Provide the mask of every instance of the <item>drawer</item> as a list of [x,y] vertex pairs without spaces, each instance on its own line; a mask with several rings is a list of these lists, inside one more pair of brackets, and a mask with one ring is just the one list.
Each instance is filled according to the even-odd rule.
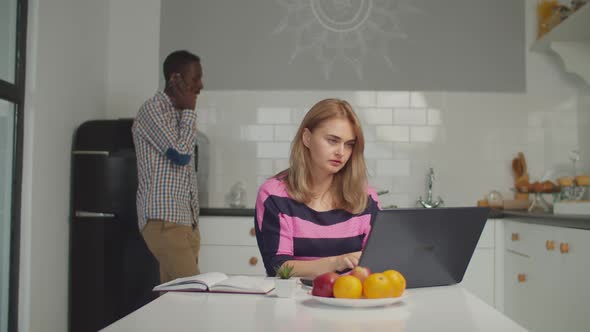
[[539,225],[527,224],[527,223],[511,221],[505,221],[504,226],[504,241],[506,249],[528,256],[532,256],[534,252],[537,252],[543,248],[545,241],[543,238],[543,233]]
[[200,250],[199,259],[199,266],[202,273],[207,272],[222,272],[227,274],[242,275],[266,275],[264,265],[258,247],[250,246],[230,246],[208,245],[202,245]]
[[207,216],[199,218],[199,227],[201,235],[201,245],[225,245],[248,246],[257,246],[254,230],[254,217],[243,217],[211,216]]

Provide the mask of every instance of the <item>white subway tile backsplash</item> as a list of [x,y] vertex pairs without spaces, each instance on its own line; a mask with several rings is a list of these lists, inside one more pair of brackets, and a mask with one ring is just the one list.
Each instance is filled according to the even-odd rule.
[[240,127],[241,131],[241,139],[245,141],[253,141],[257,142],[266,141],[273,141],[274,133],[273,126],[267,125],[247,125]]
[[399,142],[409,142],[410,138],[410,134],[409,127],[403,126],[376,126],[376,137],[378,141]]
[[394,124],[399,125],[426,125],[426,109],[414,109],[402,108],[400,109],[395,109],[393,114]]
[[377,176],[410,176],[410,160],[377,160]]
[[[350,101],[354,109],[354,104],[358,107],[373,107],[377,105],[377,93],[374,91],[359,91],[355,92],[353,97]],[[359,111],[357,110],[355,109],[355,111]]]
[[216,108],[198,107],[196,108],[197,116],[197,121],[198,125],[203,125],[214,124],[217,122],[216,115]]
[[426,194],[425,181],[428,167],[435,167],[436,176],[433,191],[444,198],[447,206],[472,204],[493,189],[507,192],[513,181],[509,163],[518,151],[524,151],[532,179],[539,180],[550,170],[560,165],[571,166],[566,152],[576,147],[588,151],[580,130],[584,118],[576,108],[577,103],[567,96],[550,96],[526,94],[384,91],[210,91],[200,98],[198,110],[198,128],[209,140],[210,148],[209,207],[225,207],[224,196],[236,181],[243,181],[248,191],[248,205],[253,207],[258,186],[271,176],[287,167],[291,141],[302,119],[311,106],[321,99],[332,97],[343,98],[349,101],[361,119],[366,141],[365,153],[369,182],[377,189],[386,189],[392,192],[379,198],[385,205],[414,206],[417,198]]
[[374,124],[381,125],[392,124],[393,116],[393,110],[390,108],[366,108],[361,111],[360,114],[361,121],[367,124]]
[[257,151],[256,158],[288,158],[290,150],[290,143],[257,143]]
[[378,142],[374,143],[368,144],[365,147],[365,153],[364,151],[365,158],[371,159],[388,158],[392,158],[392,153],[393,143],[387,142]]
[[289,108],[274,107],[272,108],[266,107],[262,107],[257,109],[257,124],[289,124],[291,121],[291,109]]
[[410,93],[406,91],[390,91],[392,92],[385,91],[377,92],[377,107],[410,107]]
[[276,174],[288,168],[289,166],[289,159],[276,159],[278,160],[274,160],[273,170],[273,174]]
[[424,108],[429,106],[426,100],[424,93],[420,92],[411,92],[410,97],[410,106],[413,108]]
[[366,166],[367,168],[368,176],[371,178],[376,176],[376,169],[377,161],[374,159],[365,159]]
[[428,109],[427,112],[427,124],[433,126],[438,126],[443,124],[441,113],[442,112],[438,109]]
[[273,166],[273,160],[271,159],[257,159],[257,175],[264,175],[273,174],[274,171]]
[[300,108],[296,108],[291,110],[291,121],[290,123],[297,126],[298,127],[304,118],[308,110],[306,109]]
[[275,125],[274,128],[274,140],[277,141],[284,141],[291,142],[295,136],[296,133],[298,129],[298,126],[292,125]]
[[434,142],[438,139],[437,135],[440,130],[438,127],[430,127],[425,126],[421,127],[410,127],[410,142]]
[[527,125],[532,128],[539,128],[543,126],[544,120],[543,114],[538,112],[528,112]]

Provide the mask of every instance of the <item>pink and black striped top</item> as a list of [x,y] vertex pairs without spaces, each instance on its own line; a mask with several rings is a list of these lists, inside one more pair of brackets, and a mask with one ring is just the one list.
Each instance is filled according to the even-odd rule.
[[372,222],[380,208],[376,192],[372,188],[368,188],[369,201],[366,208],[361,214],[354,214],[341,209],[319,212],[312,209],[300,202],[294,200],[288,195],[286,185],[281,179],[271,178],[260,187],[256,201],[255,214],[255,225],[257,241],[264,263],[267,275],[274,276],[274,267],[280,266],[287,260],[310,260],[319,258],[339,255],[362,250],[366,243],[371,227]]

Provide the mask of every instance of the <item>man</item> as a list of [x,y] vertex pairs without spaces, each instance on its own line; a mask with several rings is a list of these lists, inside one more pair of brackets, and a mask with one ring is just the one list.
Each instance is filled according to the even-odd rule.
[[161,283],[181,277],[199,274],[198,257],[200,245],[200,237],[197,220],[199,209],[197,195],[197,182],[194,153],[197,135],[195,106],[197,97],[203,87],[201,66],[199,57],[187,51],[175,51],[166,58],[163,65],[163,71],[166,82],[164,92],[158,92],[144,103],[137,115],[132,129],[137,158],[138,178],[137,205],[139,227],[148,247],[160,264]]

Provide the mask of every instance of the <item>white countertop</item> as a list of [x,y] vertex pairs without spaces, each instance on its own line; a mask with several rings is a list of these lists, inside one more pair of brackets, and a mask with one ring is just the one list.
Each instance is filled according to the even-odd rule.
[[335,307],[317,302],[308,294],[309,289],[300,289],[294,299],[277,298],[272,293],[266,296],[237,294],[194,293],[167,293],[131,314],[107,327],[104,331],[112,332],[119,331],[270,331],[320,331],[324,332],[387,331],[527,331],[498,311],[473,295],[458,285],[453,286],[413,289],[407,291],[408,297],[402,302],[383,307],[365,308],[349,308]]

